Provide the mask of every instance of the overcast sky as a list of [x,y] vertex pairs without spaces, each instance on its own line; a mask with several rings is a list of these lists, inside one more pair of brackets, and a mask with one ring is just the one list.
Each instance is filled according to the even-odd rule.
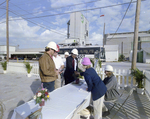
[[[89,41],[93,43],[93,44],[97,44],[102,45],[103,27],[105,21],[105,25],[106,23],[105,33],[115,33],[128,7],[131,0],[9,0],[9,44],[15,46],[19,45],[19,49],[26,48],[44,48],[50,41],[54,41],[57,43],[64,40],[67,36],[67,23],[70,18],[70,13],[76,11],[80,11],[86,17],[89,22]],[[132,2],[130,6],[126,15],[117,33],[124,32],[133,32],[134,30],[135,13],[136,7],[136,2]],[[140,22],[139,27],[139,31],[145,31],[150,30],[150,0],[141,1]],[[0,45],[6,45],[6,4],[5,0],[0,0]],[[104,18],[99,16],[104,15]],[[112,6],[116,4],[118,6]]]

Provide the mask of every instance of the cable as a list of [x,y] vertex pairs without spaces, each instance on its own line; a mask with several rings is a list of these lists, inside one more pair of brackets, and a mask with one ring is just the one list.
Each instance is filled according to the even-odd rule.
[[[40,26],[42,28],[50,30],[47,27],[44,26],[42,26],[38,24],[38,26]],[[62,35],[65,35],[56,31],[51,29],[52,32],[58,33]],[[29,12],[21,8],[14,4],[13,5],[14,5],[20,9],[22,9],[24,11],[28,13]],[[29,21],[30,22],[37,25],[37,23],[34,22],[33,21]],[[46,21],[43,18],[42,20]],[[51,23],[47,21],[46,22]],[[25,19],[25,18],[22,18]],[[66,34],[65,34],[66,37]],[[12,4],[12,3],[11,3]],[[14,13],[14,12],[13,12]],[[28,20],[27,20],[28,21]]]
[[[117,5],[111,5],[112,6],[98,7],[98,8],[88,9],[88,10],[93,10],[93,9],[100,9],[100,8],[114,7],[114,6],[123,5],[123,4],[128,4],[129,2],[128,3],[117,4]],[[27,19],[32,19],[32,18],[40,18],[40,17],[32,17],[32,18],[22,18],[27,20]],[[55,16],[55,15],[58,15],[58,14],[55,14],[55,15],[47,15],[47,16]],[[130,2],[130,4],[136,2],[136,1]],[[22,19],[14,19],[14,20],[22,20]],[[63,14],[68,14],[68,13],[63,13]],[[41,17],[46,17],[46,16],[41,16]],[[85,10],[81,10],[81,11],[85,11]],[[69,12],[69,13],[73,13],[73,12]],[[0,24],[5,22],[1,22]],[[142,1],[145,1],[145,0],[142,0]],[[11,21],[10,19],[9,21]],[[46,28],[44,27],[44,28]],[[59,14],[60,15],[60,14]],[[123,21],[123,20],[122,20]],[[31,21],[30,21],[31,22]],[[34,23],[35,24],[35,23]],[[37,25],[37,24],[36,24]],[[121,24],[120,24],[121,25]]]
[[[12,3],[10,3],[22,10],[28,13],[29,12],[25,10]],[[39,26],[43,28],[46,29],[45,26],[41,26],[41,25]],[[11,12],[12,12],[12,10],[8,10]],[[0,24],[5,22],[6,21],[0,23]],[[17,14],[17,16],[21,16],[19,15]],[[46,21],[48,23],[51,23],[47,21]],[[25,19],[24,17],[23,19]],[[44,19],[41,20],[44,20],[45,21]],[[10,19],[9,21],[11,21]],[[30,22],[32,22],[31,20]],[[13,13],[14,15],[14,12]],[[16,14],[15,13],[15,15],[16,15]],[[35,23],[35,22],[34,21],[34,23]],[[36,23],[36,25],[37,25],[37,24]],[[55,32],[55,31],[54,30],[54,32]],[[72,37],[72,36],[71,35],[71,37]]]
[[[58,34],[66,36],[66,34],[63,34],[56,31],[48,28],[44,26],[38,24],[32,21],[28,20],[24,18],[22,18],[32,23],[33,24],[40,26],[42,28],[49,30]],[[11,11],[12,13],[17,15],[17,14]]]
[[[10,4],[15,5],[13,6],[17,7],[22,10],[28,13],[29,13],[29,12],[23,9],[16,5],[12,3]],[[52,23],[49,22],[44,19],[41,18],[42,20],[50,24],[52,24]],[[20,14],[19,16],[21,16]],[[53,25],[54,25],[55,24],[53,24]],[[57,25],[57,27],[58,27],[58,26]]]
[[129,8],[132,2],[132,0],[131,1],[128,6],[124,15],[116,31],[113,35],[111,39],[107,40],[108,41],[112,40],[112,39],[117,32],[121,25],[124,19]]
[[[62,6],[58,7],[53,7],[55,8],[51,9],[50,10],[62,8],[73,6],[80,5],[84,4],[89,3],[100,1],[102,0],[94,0],[96,1],[84,2],[80,3],[71,5]],[[26,5],[24,4],[16,4],[19,5]],[[32,1],[31,3],[33,3]],[[30,4],[29,2],[28,4]],[[35,3],[35,2],[34,1],[34,3]]]
[[0,9],[2,9],[7,8],[5,6],[1,6]]
[[[128,3],[122,3],[120,4],[107,6],[94,8],[88,9],[81,10],[69,12],[56,14],[48,15],[36,17],[30,17],[25,19],[32,19],[44,17],[48,17],[52,16],[61,15],[68,14],[76,12],[86,11],[87,10],[87,11],[92,10],[105,8],[119,6],[120,5],[129,4],[131,2],[126,2]],[[133,1],[132,3],[136,2],[137,1]],[[17,20],[22,20],[20,19],[14,19]],[[143,0],[141,1],[145,1],[147,0]]]
[[1,15],[0,18],[6,14],[7,13],[5,13]]
[[[64,6],[60,7],[56,7],[52,9],[40,11],[43,12],[53,10],[62,8],[74,6],[79,5],[86,4],[94,2],[100,1],[102,0],[95,0],[97,1],[93,1],[81,3],[72,5]],[[28,15],[30,14],[23,14],[23,16]],[[40,12],[34,12],[34,15],[35,14]],[[33,13],[29,13],[32,14],[33,14]],[[11,2],[11,4],[12,4],[12,3]]]
[[[105,7],[98,7],[98,8],[88,9],[88,10],[93,10],[93,9],[107,8],[107,7],[114,7],[114,6],[123,5],[123,4],[128,4],[129,2],[128,3],[117,4],[117,5],[105,6]],[[46,17],[46,16],[40,16],[40,17],[32,17],[32,18],[22,18],[27,20],[27,19],[32,19],[32,18],[40,18],[40,17]],[[54,16],[59,14],[55,14],[55,15],[47,15],[47,16]],[[132,2],[132,0],[131,0],[130,4],[133,3],[137,1],[134,1]],[[73,12],[63,13],[64,14],[72,13]],[[39,26],[40,25],[33,22],[33,24],[35,24]],[[22,19],[14,19],[14,20],[22,20]],[[46,28],[45,27],[41,26],[40,27]],[[85,10],[81,10],[81,11],[85,11]],[[142,1],[145,1],[145,0],[142,0]],[[29,21],[29,22],[32,22],[32,21]],[[0,24],[5,22],[2,22]],[[119,26],[120,27],[121,24]],[[87,9],[86,9],[87,10]],[[10,20],[11,21],[11,20]],[[123,21],[123,20],[122,20]],[[119,29],[119,28],[118,29]]]
[[[29,13],[29,12],[23,9],[16,5],[12,3],[10,3],[22,10],[28,13]],[[52,24],[52,23],[49,22],[41,18],[39,18],[46,22],[50,24]],[[53,25],[54,25],[55,24],[53,24]],[[57,25],[57,27],[58,27],[58,26]]]
[[[49,30],[52,32],[54,32],[61,35],[66,36],[66,34],[63,34],[56,31],[52,29],[50,29],[44,26],[38,24],[32,21],[28,20],[24,18],[22,18],[30,22],[31,23],[41,27],[42,28]],[[5,21],[4,21],[0,23],[1,24],[7,22]],[[9,12],[11,12],[16,15],[17,15],[17,14],[11,11]],[[8,20],[11,21],[15,21],[13,20]]]
[[6,0],[0,4],[1,5],[5,3],[6,1]]
[[[28,3],[27,4],[27,0],[24,1],[22,0],[21,1],[19,4],[17,1],[18,5],[22,5],[35,3],[39,3],[39,1],[41,2],[41,0],[38,0],[36,2],[35,0],[31,2],[31,1],[29,0],[30,2]],[[21,3],[24,2],[26,3]]]

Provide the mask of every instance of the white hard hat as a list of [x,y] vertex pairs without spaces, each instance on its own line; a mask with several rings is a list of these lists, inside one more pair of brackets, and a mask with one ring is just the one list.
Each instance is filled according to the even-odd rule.
[[59,50],[57,48],[57,44],[54,42],[52,41],[48,43],[47,47],[52,49],[56,51]]
[[106,65],[105,67],[105,71],[108,71],[113,72],[113,67],[110,65]]
[[71,52],[76,55],[78,55],[78,50],[77,49],[73,49]]
[[68,55],[69,57],[69,53],[67,52],[65,52],[64,55]]
[[90,114],[90,113],[88,109],[84,109],[80,111],[80,115],[83,116],[91,115]]

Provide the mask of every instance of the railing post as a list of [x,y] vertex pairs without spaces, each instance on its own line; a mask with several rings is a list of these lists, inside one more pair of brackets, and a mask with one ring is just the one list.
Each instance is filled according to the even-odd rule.
[[95,71],[96,70],[96,66],[97,66],[98,59],[96,59],[94,66]]
[[128,70],[127,72],[126,81],[127,87],[129,84],[129,77],[130,71]]
[[33,68],[32,69],[31,71],[34,75],[39,76],[39,67],[38,63],[32,63]]
[[125,83],[124,79],[125,75],[125,70],[122,70],[122,87],[124,90]]
[[114,69],[114,73],[113,73],[116,78],[117,71],[116,73],[116,69]]
[[133,87],[133,77],[131,77],[131,87]]
[[118,86],[119,90],[121,86],[120,83],[120,78],[121,72],[119,68],[118,73],[118,82],[119,88]]

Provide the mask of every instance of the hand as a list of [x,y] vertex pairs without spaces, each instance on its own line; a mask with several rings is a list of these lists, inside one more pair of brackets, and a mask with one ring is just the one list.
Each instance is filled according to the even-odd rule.
[[80,72],[76,71],[73,72],[77,75],[80,75]]
[[56,70],[56,74],[59,75],[59,71]]
[[59,74],[60,74],[64,71],[60,71]]

